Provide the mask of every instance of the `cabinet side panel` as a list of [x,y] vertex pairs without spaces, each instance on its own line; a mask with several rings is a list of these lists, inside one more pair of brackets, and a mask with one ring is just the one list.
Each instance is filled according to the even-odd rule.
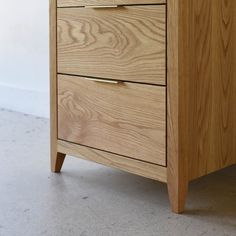
[[50,0],[50,113],[51,119],[50,117],[51,131],[51,155],[52,157],[56,157],[57,153],[57,93],[56,95],[57,87],[57,64],[56,59],[57,61],[56,42],[56,37],[57,33],[56,24],[56,0]]
[[180,147],[181,155],[185,155],[189,160],[189,179],[194,179],[220,169],[236,163],[236,75],[236,0],[179,0],[179,7],[182,11],[180,23],[180,38],[181,43],[179,48],[180,52],[179,57],[179,114]]

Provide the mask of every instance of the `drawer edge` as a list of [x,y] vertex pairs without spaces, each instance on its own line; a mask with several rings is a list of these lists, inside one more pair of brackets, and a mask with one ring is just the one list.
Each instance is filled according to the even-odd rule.
[[165,4],[168,2],[165,0],[151,0],[144,2],[146,1],[140,0],[134,0],[129,2],[129,1],[122,0],[110,1],[104,0],[97,3],[98,1],[95,3],[94,3],[95,1],[90,0],[85,1],[79,0],[57,0],[57,6],[58,8],[65,7],[79,7],[95,5],[106,5],[110,4],[119,5],[134,5],[159,4]]
[[135,174],[141,176],[152,179],[157,180],[161,182],[167,183],[167,168],[159,165],[148,163],[141,161],[124,157],[116,154],[114,154],[99,150],[68,142],[58,139],[57,142],[57,148],[58,152],[73,156],[78,157],[82,159],[98,163],[106,166],[111,167]]

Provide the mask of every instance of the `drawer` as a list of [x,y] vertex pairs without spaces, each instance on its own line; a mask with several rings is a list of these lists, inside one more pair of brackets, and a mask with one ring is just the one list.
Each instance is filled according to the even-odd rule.
[[145,161],[154,163],[165,166],[166,164],[166,96],[164,87],[123,82],[115,84],[111,83],[96,82],[86,78],[82,77],[63,75],[58,75],[58,138],[64,140],[94,148]]
[[78,6],[97,5],[116,5],[130,4],[128,5],[135,4],[159,4],[166,3],[166,0],[57,0],[57,6],[60,7],[65,7]]
[[69,74],[83,76],[88,76],[126,81],[132,81],[153,84],[165,85],[166,81],[166,46],[165,5],[150,5],[146,6],[124,6],[116,8],[100,9],[74,8],[58,8],[58,72],[62,74]]

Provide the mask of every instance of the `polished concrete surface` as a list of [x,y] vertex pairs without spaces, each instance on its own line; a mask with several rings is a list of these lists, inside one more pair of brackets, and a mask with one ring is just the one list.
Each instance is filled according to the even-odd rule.
[[127,173],[71,157],[66,158],[62,174],[52,174],[49,170],[49,120],[8,111],[1,109],[0,115],[0,236],[36,236],[40,235],[61,236],[181,236],[232,236],[236,235],[236,167],[231,167],[219,172],[200,179],[191,183],[187,200],[186,213],[182,215],[175,215],[170,212],[166,185]]

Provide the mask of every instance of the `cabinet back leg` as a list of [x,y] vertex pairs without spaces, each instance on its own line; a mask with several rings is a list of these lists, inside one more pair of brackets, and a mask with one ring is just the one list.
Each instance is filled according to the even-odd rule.
[[66,155],[66,154],[61,153],[57,152],[56,153],[51,155],[51,171],[57,173],[59,173],[60,172],[64,162]]

